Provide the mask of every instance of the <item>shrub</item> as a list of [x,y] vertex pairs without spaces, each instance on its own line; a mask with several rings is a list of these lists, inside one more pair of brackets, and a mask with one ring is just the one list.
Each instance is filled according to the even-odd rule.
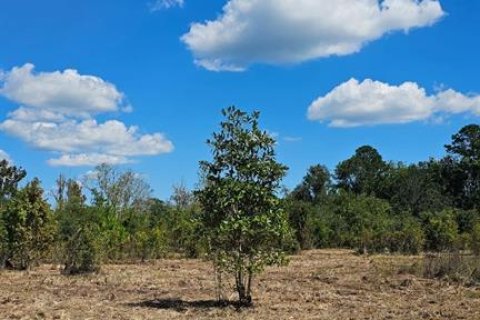
[[145,228],[136,232],[131,234],[130,241],[130,258],[136,258],[140,259],[144,261],[148,259],[156,259],[161,258],[165,256],[168,249],[167,243],[168,243],[166,236],[165,230],[162,226],[158,226],[150,229]]
[[82,194],[80,185],[74,181],[70,180],[67,184],[67,200],[58,213],[59,221],[59,239],[61,243],[62,253],[62,258],[64,265],[63,273],[68,275],[93,272],[99,271],[101,259],[100,256],[100,230],[98,221],[97,212],[85,206],[85,198]]
[[437,213],[423,213],[425,236],[426,234],[426,250],[436,251],[453,250],[458,239],[458,226],[455,217],[455,212],[452,210],[444,210]]
[[148,232],[146,237],[147,241],[145,248],[148,253],[149,258],[157,259],[165,256],[167,251],[168,251],[166,235],[164,228],[159,225]]
[[7,258],[10,267],[21,270],[29,269],[34,265],[39,263],[40,259],[45,255],[52,244],[56,233],[54,221],[48,204],[43,198],[43,190],[38,179],[35,179],[24,188],[15,194],[15,196],[9,201],[6,209],[2,217],[5,229]]
[[421,223],[416,219],[412,217],[408,217],[399,218],[400,220],[395,229],[391,234],[389,241],[389,250],[392,252],[397,252],[407,254],[417,254],[422,251],[425,241],[425,237],[422,228]]
[[313,239],[315,248],[327,248],[332,246],[332,240],[333,232],[329,223],[326,217],[321,216],[313,220]]
[[456,221],[458,225],[458,229],[459,233],[470,233],[475,225],[479,220],[479,215],[477,211],[475,210],[461,210],[457,209],[456,211],[455,209],[455,215]]
[[102,254],[105,259],[109,261],[118,261],[126,258],[129,238],[129,233],[117,215],[117,213],[110,207],[94,207],[91,209],[97,213],[95,213],[99,220],[99,233],[102,250]]
[[476,256],[480,256],[480,222],[477,222],[474,226],[471,232],[470,237],[470,248],[472,251]]
[[83,226],[79,226],[79,229],[64,242],[64,250],[65,254],[64,259],[64,268],[63,273],[69,275],[97,272],[100,270],[101,261],[100,254],[98,236],[98,228],[95,228],[87,223],[86,222]]
[[299,246],[302,250],[314,248],[316,240],[315,230],[314,207],[311,203],[305,201],[299,200],[291,200],[286,203],[286,210],[288,213],[290,226],[291,226],[295,233],[296,240]]
[[330,217],[331,223],[331,229],[337,239],[333,243],[338,243],[342,246],[358,249],[360,253],[373,252],[383,252],[388,246],[388,236],[391,230],[390,207],[386,201],[373,197],[348,193],[342,193],[335,197],[333,204],[333,209]]

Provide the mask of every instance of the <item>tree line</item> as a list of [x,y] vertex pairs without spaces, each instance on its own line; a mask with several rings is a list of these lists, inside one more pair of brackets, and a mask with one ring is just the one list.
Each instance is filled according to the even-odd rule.
[[301,183],[292,191],[288,193],[284,199],[290,222],[295,231],[297,241],[301,249],[333,247],[352,248],[364,252],[397,252],[414,254],[421,251],[468,250],[479,252],[480,224],[480,126],[473,124],[464,127],[457,133],[452,136],[452,141],[445,146],[446,154],[442,159],[430,159],[414,164],[406,164],[399,162],[386,162],[376,149],[368,145],[358,148],[350,158],[340,162],[332,173],[323,165],[315,165],[309,168]]
[[48,195],[42,188],[39,180],[35,178],[23,187],[17,187],[26,176],[26,170],[9,164],[6,160],[0,162],[0,206],[0,266],[21,270],[30,269],[43,261],[63,264],[63,272],[69,274],[97,271],[102,262],[155,259],[165,257],[171,253],[182,254],[188,257],[199,256],[200,245],[196,233],[199,233],[195,216],[199,211],[198,205],[191,192],[182,185],[174,186],[173,195],[169,201],[163,201],[151,197],[151,189],[147,182],[138,174],[130,170],[122,171],[112,166],[104,164],[97,167],[89,177],[81,181],[66,178],[61,174],[57,180],[55,190],[50,192],[53,204],[46,200]]

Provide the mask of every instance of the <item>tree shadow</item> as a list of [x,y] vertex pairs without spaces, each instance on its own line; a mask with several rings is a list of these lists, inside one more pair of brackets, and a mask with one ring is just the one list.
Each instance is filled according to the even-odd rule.
[[183,312],[189,309],[223,309],[231,307],[234,307],[237,311],[248,306],[242,305],[239,301],[217,300],[201,300],[187,301],[180,299],[166,298],[168,299],[161,299],[149,300],[127,304],[131,307],[137,307],[157,309],[172,310],[179,312]]

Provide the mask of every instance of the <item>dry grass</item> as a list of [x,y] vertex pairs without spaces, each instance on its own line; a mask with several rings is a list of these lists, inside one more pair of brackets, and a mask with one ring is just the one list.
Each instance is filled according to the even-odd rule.
[[210,264],[196,260],[167,260],[135,265],[105,265],[101,274],[88,276],[68,277],[60,275],[58,270],[48,265],[28,273],[0,271],[0,319],[230,319],[440,319],[480,319],[480,288],[469,288],[449,285],[443,282],[418,278],[410,273],[416,257],[391,256],[358,256],[349,251],[337,250],[315,250],[293,257],[288,267],[272,268],[257,280],[254,295],[257,299],[253,309],[236,310],[234,306],[218,306],[215,302],[214,278]]

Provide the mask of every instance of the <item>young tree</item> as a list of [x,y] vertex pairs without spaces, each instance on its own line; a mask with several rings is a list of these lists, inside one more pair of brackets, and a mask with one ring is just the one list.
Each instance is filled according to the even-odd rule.
[[65,181],[66,189],[66,196],[60,209],[58,209],[59,217],[59,236],[62,244],[64,268],[63,273],[69,275],[74,274],[94,272],[98,271],[100,267],[99,232],[97,217],[92,214],[92,210],[85,205],[86,198],[82,193],[82,188],[78,182],[71,180]]
[[16,167],[11,165],[7,160],[4,159],[0,161],[0,268],[4,267],[8,254],[8,250],[6,228],[4,222],[3,215],[6,208],[8,202],[16,192],[18,187],[18,183],[26,176],[26,171],[21,168]]
[[24,188],[16,193],[14,197],[10,200],[3,216],[4,223],[6,231],[6,241],[8,253],[8,260],[13,267],[21,270],[30,269],[35,262],[36,264],[52,243],[55,235],[54,222],[49,205],[43,198],[43,190],[38,179],[35,179]]
[[234,275],[240,305],[252,305],[252,283],[254,274],[263,270],[266,265],[281,264],[285,260],[281,242],[290,234],[287,217],[282,210],[276,194],[280,186],[280,182],[288,168],[277,162],[275,156],[275,141],[267,132],[260,129],[258,124],[259,112],[249,114],[233,107],[221,111],[226,119],[221,124],[221,130],[213,135],[213,139],[206,141],[212,148],[213,158],[212,162],[204,161],[200,163],[205,179],[203,189],[196,193],[203,208],[201,220],[209,242],[210,256],[219,275],[223,272]]

